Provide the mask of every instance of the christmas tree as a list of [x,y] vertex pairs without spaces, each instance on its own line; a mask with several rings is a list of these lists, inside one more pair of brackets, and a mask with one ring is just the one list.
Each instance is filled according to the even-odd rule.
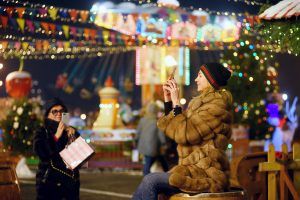
[[221,62],[226,67],[228,67],[233,70],[232,76],[228,84],[228,88],[232,93],[234,100],[234,123],[239,124],[244,124],[249,126],[249,135],[250,139],[264,139],[270,137],[273,130],[272,126],[268,124],[267,119],[268,115],[266,111],[267,101],[268,94],[275,93],[278,91],[277,73],[276,69],[279,65],[274,61],[274,57],[271,52],[264,49],[262,44],[263,42],[259,35],[257,35],[255,29],[248,23],[244,21],[241,31],[239,40],[236,41],[232,49],[224,51],[221,55]]
[[2,120],[0,124],[3,131],[3,141],[4,147],[10,151],[15,154],[20,154],[28,156],[32,155],[33,149],[32,143],[35,132],[41,124],[41,119],[37,116],[41,116],[41,107],[39,102],[35,100],[21,99],[23,100],[15,100],[8,112],[6,119]]

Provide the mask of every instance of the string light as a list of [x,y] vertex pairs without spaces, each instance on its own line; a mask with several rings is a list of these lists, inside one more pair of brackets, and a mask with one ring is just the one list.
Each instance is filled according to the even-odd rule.
[[[54,48],[52,43],[66,42],[55,39],[51,39],[52,45],[49,44],[49,51],[41,50],[44,54],[62,53],[65,51],[70,52],[77,50],[84,52],[88,47],[89,49],[97,47],[101,47],[100,52],[97,56],[100,56],[102,49],[109,48],[108,46],[104,46],[104,44],[96,42],[90,41],[76,41],[72,39],[68,42],[73,46],[72,49],[64,48],[54,45]],[[0,49],[0,52],[10,51],[10,56],[12,56],[14,51],[17,54],[23,53],[27,55],[32,52],[36,52],[40,51],[35,47],[35,42],[44,40],[35,39],[30,36],[19,37],[11,35],[0,35],[0,38],[5,39],[1,42],[6,41],[9,43],[12,41],[17,42],[28,42],[29,44],[28,49],[32,51],[25,51],[21,48],[18,52],[15,48],[7,48],[10,46],[6,46],[5,48]],[[189,49],[202,50],[208,49],[213,50],[227,49],[229,50],[236,49],[236,47],[233,43],[215,42],[217,43],[212,42],[208,43],[196,43],[191,40],[191,43],[188,44]],[[122,43],[123,46],[117,45],[122,48],[125,48],[125,46],[133,48],[137,46],[141,46],[145,45],[150,46],[173,46],[172,43],[166,43],[161,39],[156,45],[146,41],[137,43],[132,43],[131,46],[127,43],[128,44]],[[257,49],[266,50],[269,48],[278,48],[275,45],[265,46],[257,44],[251,44]],[[227,63],[230,65],[231,60]],[[267,60],[267,57],[263,58],[263,59]],[[177,44],[181,42],[179,40]],[[93,52],[98,51],[97,49]],[[113,45],[109,47],[114,47]],[[237,70],[239,67],[237,65]],[[13,45],[15,44],[8,44]]]
[[244,3],[248,5],[256,6],[260,6],[265,5],[264,3],[256,1],[241,0],[237,0],[231,1],[233,0],[228,0],[228,2],[240,2]]
[[91,58],[98,57],[106,55],[124,52],[136,50],[135,49],[134,47],[115,47],[105,48],[97,47],[99,48],[94,48],[87,53],[85,52],[84,48],[76,49],[77,50],[72,49],[68,52],[65,51],[61,53],[52,52],[50,55],[50,53],[46,54],[42,52],[32,52],[28,54],[27,51],[23,51],[23,53],[22,54],[14,52],[15,51],[4,52],[0,54],[0,57],[2,57],[5,59],[11,59],[15,57],[21,58],[24,59],[30,59],[28,60],[35,59],[35,60],[50,59],[56,60],[63,59],[68,59],[87,58]]

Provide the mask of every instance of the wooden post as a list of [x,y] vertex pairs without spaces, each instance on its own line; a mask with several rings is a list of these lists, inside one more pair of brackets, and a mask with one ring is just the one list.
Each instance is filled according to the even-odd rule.
[[[268,200],[276,200],[277,198],[276,178],[276,171],[270,171],[268,174]],[[275,159],[275,149],[273,144],[272,143],[269,147],[268,156],[268,163],[270,163],[271,164],[276,162]]]
[[[280,200],[287,200],[288,198],[288,190],[285,183],[285,178],[284,180],[285,176],[284,177],[282,173],[286,173],[286,167],[285,165],[281,165],[280,174]],[[282,144],[282,159],[283,161],[287,161],[288,157],[288,148],[286,144]]]
[[[294,143],[293,146],[293,160],[296,162],[300,162],[300,143]],[[295,169],[293,176],[294,176],[293,180],[296,191],[300,191],[300,169],[296,170]]]
[[[276,200],[277,198],[276,177],[276,173],[280,171],[280,200],[288,200],[288,192],[289,190],[295,200],[300,200],[299,193],[296,191],[300,191],[299,186],[300,188],[300,176],[299,172],[300,168],[300,144],[293,144],[293,160],[291,161],[288,160],[288,149],[285,143],[282,147],[282,157],[279,162],[276,162],[274,146],[269,144],[268,158],[268,162],[264,162],[259,164],[259,171],[268,173],[268,200]],[[288,174],[287,170],[293,170],[294,174],[294,184]]]
[[265,162],[259,163],[259,171],[262,172],[267,172],[268,186],[268,200],[277,200],[277,196],[276,177],[276,173],[280,171],[280,164],[276,162],[275,153],[275,149],[273,144],[270,144],[269,147],[268,154],[268,158],[267,162]]

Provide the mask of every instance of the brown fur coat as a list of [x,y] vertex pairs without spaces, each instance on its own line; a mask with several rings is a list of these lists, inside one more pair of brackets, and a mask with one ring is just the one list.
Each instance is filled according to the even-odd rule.
[[229,182],[228,178],[229,164],[227,157],[225,153],[231,133],[231,127],[232,116],[231,111],[232,97],[229,91],[223,90],[215,90],[212,88],[207,88],[191,101],[186,111],[176,116],[171,112],[167,115],[160,118],[158,122],[158,126],[164,133],[178,144],[177,149],[179,159],[179,163],[170,172],[170,176],[169,181],[170,185],[177,187],[183,191],[191,193],[208,192],[221,192],[228,188]]

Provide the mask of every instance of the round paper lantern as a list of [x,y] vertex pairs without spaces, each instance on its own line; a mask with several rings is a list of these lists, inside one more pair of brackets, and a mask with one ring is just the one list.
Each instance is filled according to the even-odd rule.
[[22,98],[28,95],[31,89],[32,85],[32,80],[31,76],[28,72],[22,71],[15,71],[10,73],[9,73],[6,78],[6,91],[9,95],[10,96],[14,98]]

